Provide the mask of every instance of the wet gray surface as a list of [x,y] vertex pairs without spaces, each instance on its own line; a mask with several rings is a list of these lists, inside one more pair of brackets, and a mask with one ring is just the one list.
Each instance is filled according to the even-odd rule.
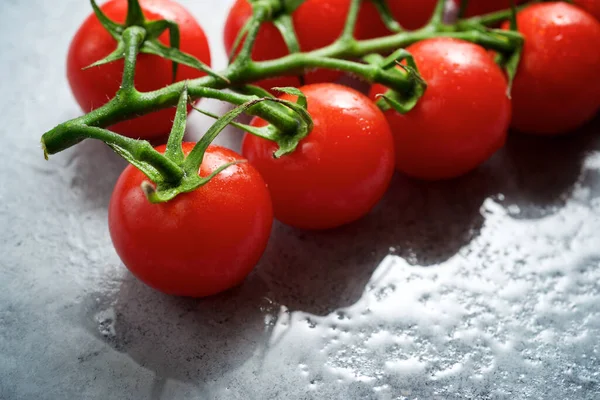
[[[543,139],[513,136],[504,150],[473,174],[455,181],[436,184],[417,183],[398,176],[382,204],[363,221],[333,232],[307,233],[276,225],[265,258],[243,286],[212,299],[192,300],[167,297],[145,287],[128,274],[111,247],[106,220],[109,195],[124,163],[101,144],[88,142],[44,162],[38,142],[40,133],[79,113],[66,84],[64,60],[70,37],[89,10],[88,2],[76,0],[0,1],[1,140],[0,221],[0,399],[317,399],[600,399],[600,156],[599,121],[569,138]],[[217,65],[224,64],[220,30],[230,1],[183,1],[208,31]],[[189,133],[196,138],[209,123],[202,116],[191,117]],[[230,129],[220,142],[239,147],[239,132]],[[224,112],[222,104],[205,102],[211,111]]]

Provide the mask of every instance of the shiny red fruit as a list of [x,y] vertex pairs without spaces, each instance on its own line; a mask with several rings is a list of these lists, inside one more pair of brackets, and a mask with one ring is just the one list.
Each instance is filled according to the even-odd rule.
[[[430,180],[454,178],[473,170],[504,145],[510,120],[511,105],[507,95],[507,82],[502,71],[483,48],[468,42],[446,38],[437,38],[420,42],[406,48],[415,58],[419,70],[428,85],[426,92],[414,109],[404,115],[392,110],[385,112],[395,139],[397,168],[404,173],[413,177]],[[375,101],[377,95],[386,92],[387,88],[374,84],[370,94]]]
[[[295,227],[307,229],[325,229],[334,228],[354,221],[366,215],[379,201],[389,186],[394,170],[394,152],[393,139],[387,122],[382,112],[364,95],[352,89],[334,84],[315,84],[300,88],[308,100],[308,110],[314,121],[314,129],[299,145],[295,152],[277,159],[273,155],[277,148],[275,143],[246,133],[243,143],[243,154],[261,173],[268,185],[273,201],[276,219]],[[266,121],[256,118],[252,122],[253,126],[265,126]],[[295,96],[283,95],[284,99],[295,100]]]
[[[519,30],[526,38],[521,62],[512,88],[513,112],[512,126],[521,132],[540,134],[561,134],[574,130],[593,118],[600,108],[600,23],[588,13],[577,7],[563,2],[553,2],[533,5],[518,13],[518,22]],[[503,28],[509,28],[507,22]]]
[[[72,92],[84,112],[89,112],[103,105],[116,94],[120,86],[124,63],[123,60],[84,70],[89,65],[104,58],[115,50],[117,43],[99,22],[93,13],[87,18],[74,37],[69,50],[67,62],[67,73]],[[210,66],[211,61],[209,46],[204,32],[189,12],[176,2],[168,0],[140,0],[145,17],[149,20],[167,19],[179,23],[180,33],[180,47],[182,51],[190,54]],[[175,108],[159,111],[114,125],[111,129],[119,133],[135,138],[149,139],[153,140],[162,137],[170,132],[175,113]],[[150,91],[159,89],[172,83],[172,62],[155,55],[140,54],[136,65],[135,86],[139,91]],[[127,10],[127,0],[111,0],[100,7],[111,20],[121,23],[125,21]],[[193,68],[179,65],[176,81],[201,77],[205,74]],[[164,44],[169,46],[169,35],[166,31],[159,39]]]
[[[148,285],[164,293],[181,296],[202,297],[215,294],[240,284],[259,261],[269,239],[273,217],[271,201],[265,183],[257,171],[248,162],[227,168],[206,184],[192,192],[179,195],[166,203],[152,204],[147,200],[140,186],[148,178],[134,166],[128,166],[121,175],[114,189],[109,208],[109,228],[114,247],[125,265],[135,276]],[[209,146],[199,172],[200,176],[206,177],[222,165],[243,158],[233,151],[217,146]],[[184,143],[183,148],[186,155],[193,147],[194,143]],[[164,152],[164,145],[157,150]]]

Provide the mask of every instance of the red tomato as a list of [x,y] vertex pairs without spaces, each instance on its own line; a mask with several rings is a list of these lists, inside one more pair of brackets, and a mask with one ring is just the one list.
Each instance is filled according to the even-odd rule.
[[[506,95],[507,83],[503,73],[484,49],[468,42],[446,38],[438,38],[423,41],[408,47],[415,59],[422,76],[428,84],[427,90],[415,108],[403,116],[392,109],[385,114],[395,135],[397,168],[408,175],[423,179],[434,180],[458,177],[472,170],[485,161],[504,144],[510,120],[511,108],[510,102]],[[373,99],[388,89],[380,85],[374,85],[370,94]]]
[[[470,0],[466,13],[466,17],[481,15],[510,8],[511,4],[510,0]],[[517,0],[515,4],[520,4],[524,3],[529,0]],[[460,0],[453,0],[457,8],[460,6]]]
[[[349,7],[350,0],[306,0],[293,14],[293,22],[301,50],[305,52],[324,47],[334,42],[342,33]],[[252,53],[252,59],[256,61],[264,61],[279,58],[290,53],[280,33],[273,23],[264,23],[259,32]],[[224,42],[227,53],[231,52],[238,34],[252,14],[252,9],[247,0],[237,0],[231,9],[226,22],[224,33]],[[268,90],[273,87],[294,86],[300,86],[300,80],[294,76],[290,76],[264,80],[256,84]],[[306,73],[306,83],[326,82],[336,80],[341,74],[335,71],[319,70]]]
[[[404,29],[413,30],[423,27],[430,19],[434,11],[437,0],[388,0],[388,5],[392,14]],[[384,25],[374,4],[369,1],[363,3],[359,16],[357,36],[362,39],[370,39],[390,35],[391,33]]]
[[[101,25],[95,15],[91,14],[79,29],[70,46],[67,63],[67,74],[72,91],[83,111],[89,112],[103,105],[116,94],[119,88],[123,71],[123,60],[85,70],[83,68],[105,57],[116,49],[116,42]],[[181,35],[181,50],[194,56],[208,65],[211,61],[208,42],[204,32],[188,11],[178,4],[169,0],[141,0],[141,5],[147,20],[169,19],[179,24]],[[129,121],[117,124],[112,129],[129,137],[148,139],[156,139],[169,133],[175,114],[175,108],[158,111]],[[140,54],[137,62],[135,80],[136,88],[141,91],[150,91],[159,89],[172,83],[172,62],[154,55]],[[127,0],[112,0],[100,7],[108,17],[119,23],[124,22],[127,12]],[[193,68],[180,65],[177,74],[178,81],[200,77],[205,74]],[[159,38],[164,45],[169,45],[169,35],[167,31]]]
[[[323,83],[306,86],[300,89],[308,98],[308,110],[314,121],[314,129],[299,145],[295,152],[277,159],[272,156],[278,147],[272,142],[247,134],[243,142],[243,154],[261,173],[268,185],[273,201],[276,218],[287,224],[303,229],[329,229],[357,220],[369,212],[379,201],[388,187],[394,170],[394,158],[393,139],[383,113],[364,95],[352,89],[340,85]],[[265,121],[255,118],[251,125],[260,127],[266,125]],[[284,99],[295,100],[295,96],[283,95]]]
[[600,0],[574,0],[574,3],[585,10],[592,14],[596,19],[600,20]]
[[[183,296],[200,297],[212,295],[235,286],[242,282],[258,262],[268,242],[273,218],[272,207],[268,191],[259,173],[249,163],[229,167],[205,185],[192,192],[183,194],[166,203],[150,204],[139,186],[147,179],[144,174],[132,166],[128,166],[121,175],[113,192],[109,208],[109,227],[114,247],[125,265],[139,280],[164,293]],[[212,145],[206,152],[199,174],[205,177],[224,164],[241,159],[234,151]],[[184,143],[183,148],[186,155],[193,147],[194,143]],[[164,152],[164,145],[157,150]]]
[[594,117],[600,108],[600,23],[588,13],[575,6],[562,2],[532,5],[518,14],[518,22],[519,30],[526,39],[521,63],[517,72],[512,91],[513,107],[513,115],[512,126],[522,132],[541,134],[556,134],[565,133],[575,129]]

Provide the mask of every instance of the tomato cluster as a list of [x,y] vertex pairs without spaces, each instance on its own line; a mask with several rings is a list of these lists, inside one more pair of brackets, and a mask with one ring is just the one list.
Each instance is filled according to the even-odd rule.
[[[277,86],[301,86],[315,127],[292,154],[275,159],[276,143],[247,133],[243,139],[242,156],[217,146],[209,148],[198,174],[206,177],[224,163],[244,159],[249,161],[226,169],[201,188],[164,203],[150,204],[139,187],[146,177],[132,165],[125,170],[117,182],[109,208],[110,231],[117,252],[131,272],[152,287],[170,294],[200,297],[220,292],[240,283],[260,260],[269,238],[273,216],[284,223],[302,229],[332,229],[364,217],[385,194],[395,169],[417,179],[436,180],[459,177],[478,167],[504,145],[510,126],[523,133],[550,135],[569,133],[593,118],[600,108],[600,22],[600,0],[575,0],[579,6],[558,2],[531,5],[518,13],[518,28],[525,39],[521,62],[510,93],[507,75],[495,62],[494,54],[468,41],[440,37],[423,40],[408,47],[428,88],[416,106],[404,115],[390,108],[382,112],[375,102],[389,89],[379,84],[371,86],[369,96],[333,82],[342,74],[337,71],[314,70],[295,75],[274,77],[257,83],[267,89]],[[93,15],[86,20],[74,38],[68,56],[68,77],[75,97],[86,113],[104,104],[118,92],[123,61],[88,69],[81,69],[114,51],[114,41]],[[301,51],[305,52],[331,45],[342,33],[351,0],[307,0],[291,14]],[[210,65],[210,52],[204,31],[187,11],[171,0],[148,0],[140,2],[147,19],[167,19],[180,23],[181,49]],[[166,109],[116,125],[113,129],[129,137],[155,140],[168,133],[175,110]],[[171,63],[153,54],[139,54],[135,83],[140,91],[162,88],[171,82]],[[405,29],[418,29],[428,22],[437,0],[389,0],[389,11]],[[274,23],[264,23],[260,29],[251,55],[254,60],[272,60],[286,55],[290,51]],[[355,30],[356,39],[372,39],[390,34],[371,1],[362,4]],[[232,52],[236,39],[253,12],[247,0],[235,1],[223,30],[226,51]],[[506,8],[509,0],[472,0],[465,14],[474,15]],[[125,20],[127,1],[113,0],[101,6],[106,15],[117,21]],[[178,81],[200,77],[203,73],[183,65],[175,76]],[[256,117],[250,125],[263,128],[268,122]],[[167,45],[170,36],[166,31],[159,39]],[[286,93],[281,99],[295,101],[296,97]],[[187,154],[193,146],[187,142],[182,148]]]

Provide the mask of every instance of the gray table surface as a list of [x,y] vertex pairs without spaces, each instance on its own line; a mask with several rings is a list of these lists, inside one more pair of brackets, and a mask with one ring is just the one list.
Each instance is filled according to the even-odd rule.
[[[325,234],[302,232],[276,224],[269,247],[258,268],[240,288],[204,301],[169,297],[149,289],[128,274],[112,248],[107,228],[107,206],[112,187],[125,163],[104,146],[90,141],[44,162],[38,140],[42,132],[80,113],[65,81],[65,55],[71,36],[91,8],[85,0],[0,0],[1,169],[0,186],[0,390],[1,400],[36,399],[463,399],[600,399],[600,146],[598,121],[572,137],[545,139],[511,136],[506,148],[476,172],[452,182],[424,184],[398,176],[382,204],[361,222]],[[197,17],[208,32],[217,67],[225,65],[220,33],[230,1],[181,0]],[[190,119],[190,135],[197,137],[210,123],[197,114]],[[230,129],[220,142],[239,149],[240,132]],[[208,101],[203,104],[214,112],[223,112],[226,106]]]

